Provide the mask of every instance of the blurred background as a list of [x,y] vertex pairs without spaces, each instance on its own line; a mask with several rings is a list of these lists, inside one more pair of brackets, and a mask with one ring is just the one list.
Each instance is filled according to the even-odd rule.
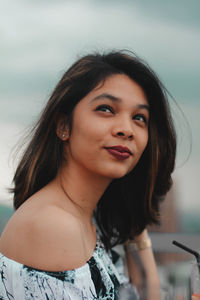
[[80,56],[97,50],[101,52],[113,49],[128,49],[133,51],[150,64],[174,98],[177,104],[170,97],[170,102],[179,136],[178,141],[178,152],[176,168],[173,175],[174,181],[174,186],[163,206],[163,226],[160,230],[167,232],[200,233],[200,198],[199,194],[200,140],[199,136],[200,124],[200,0],[173,0],[168,1],[156,0],[55,0],[5,0],[0,0],[0,34],[1,38],[0,99],[0,233],[12,211],[12,198],[6,189],[10,187],[16,162],[12,152],[14,146],[23,135],[27,127],[33,124],[56,84],[65,70]]

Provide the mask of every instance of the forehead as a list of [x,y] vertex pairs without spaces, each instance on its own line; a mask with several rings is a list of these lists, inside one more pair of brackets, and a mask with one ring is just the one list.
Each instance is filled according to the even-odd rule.
[[115,99],[124,100],[129,100],[132,102],[138,102],[142,104],[148,104],[148,102],[145,93],[139,84],[138,84],[133,80],[126,75],[124,74],[119,74],[115,75],[112,75],[107,78],[102,82],[102,81],[91,91],[81,100],[88,101],[92,101],[103,98],[100,96],[104,94],[110,95],[110,100],[112,100],[111,98]]

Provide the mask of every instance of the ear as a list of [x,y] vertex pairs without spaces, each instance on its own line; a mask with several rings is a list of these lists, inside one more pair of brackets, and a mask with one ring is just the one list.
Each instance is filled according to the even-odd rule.
[[56,120],[56,133],[58,137],[59,138],[63,141],[67,141],[69,138],[69,127],[67,122],[67,118],[65,114],[60,113],[57,117]]

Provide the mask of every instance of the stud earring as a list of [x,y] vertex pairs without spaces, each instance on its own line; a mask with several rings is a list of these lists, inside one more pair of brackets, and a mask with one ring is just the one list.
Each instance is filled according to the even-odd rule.
[[63,140],[66,136],[66,134],[64,132],[62,135]]

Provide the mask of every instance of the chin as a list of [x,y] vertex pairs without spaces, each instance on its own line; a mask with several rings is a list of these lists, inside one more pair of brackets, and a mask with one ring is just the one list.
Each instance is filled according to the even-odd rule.
[[110,171],[109,177],[113,179],[118,179],[123,177],[127,175],[131,170],[127,172],[127,170],[125,171],[120,170],[122,171],[116,171],[116,169],[114,173],[113,170],[111,173]]
[[124,170],[112,172],[113,173],[112,176],[113,174],[112,178],[114,179],[118,179],[123,177],[130,173],[132,170],[133,172],[133,170],[135,166],[129,169],[130,170],[125,170],[124,172]]
[[105,166],[101,166],[101,169],[98,170],[99,172],[96,171],[96,174],[97,173],[101,176],[112,179],[117,179],[121,178],[125,176],[133,170],[134,166],[117,166],[109,165],[111,166],[106,165]]

